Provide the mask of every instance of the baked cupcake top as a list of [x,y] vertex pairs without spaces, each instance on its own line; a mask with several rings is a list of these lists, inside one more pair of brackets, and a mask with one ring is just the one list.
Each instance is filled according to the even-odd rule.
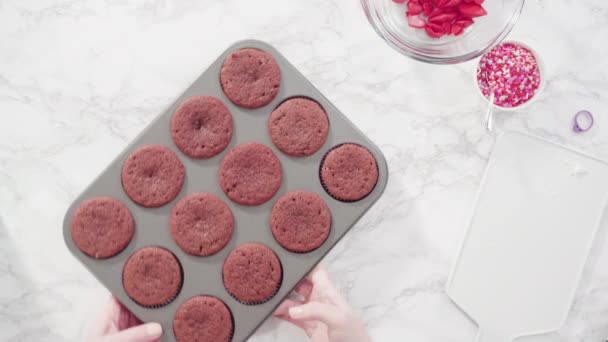
[[329,208],[320,196],[314,193],[305,191],[293,191],[287,193],[278,199],[272,209],[270,221],[273,235],[279,244],[291,252],[305,253],[316,249],[324,243],[329,235],[331,228],[331,214]]
[[185,170],[184,166],[175,153],[164,145],[144,145],[132,152],[124,162],[121,175],[123,188],[126,194],[135,202],[146,207],[160,207],[170,202],[177,196],[181,189],[185,178]]
[[180,264],[176,257],[169,251],[160,247],[151,246],[141,248],[129,257],[123,268],[123,286],[128,296],[134,301],[140,305],[147,307],[157,307],[165,305],[172,301],[179,294],[183,280],[183,276]]
[[202,256],[208,256],[216,253],[222,249],[230,240],[232,236],[234,228],[234,219],[231,210],[224,202],[214,195],[207,193],[195,193],[181,199],[173,208],[170,215],[170,232],[175,242],[186,252],[193,255]]
[[282,170],[280,161],[270,148],[260,143],[253,142],[237,145],[225,155],[220,164],[219,173],[219,177],[220,185],[225,194],[234,202],[244,205],[258,205],[264,203],[273,197],[280,187],[282,180]]
[[83,201],[73,214],[71,222],[71,235],[75,244],[82,252],[91,257],[99,259],[108,258],[116,255],[126,248],[134,234],[134,219],[129,209],[120,201],[110,197],[98,197]]
[[231,313],[227,306],[220,300],[214,297],[206,296],[197,296],[189,299],[179,306],[175,315],[173,323],[173,329],[175,337],[177,341],[192,342],[227,342],[231,340],[234,328]]
[[171,121],[171,135],[174,142],[181,151],[192,158],[209,158],[216,155],[225,149],[230,142],[233,130],[233,125],[232,116],[229,110],[219,99],[209,96],[194,96],[187,99],[179,105],[173,114]]
[[376,161],[373,155],[363,146],[350,143],[346,143],[333,148],[325,156],[321,165],[320,175],[323,186],[330,195],[338,200],[350,202],[360,200],[367,196],[374,188],[378,179],[378,169]]
[[259,304],[268,300],[274,296],[281,285],[282,275],[281,263],[275,253],[269,248],[264,245],[257,243],[247,243],[238,247],[229,254],[224,263],[223,270],[223,279],[224,285],[228,292],[236,299],[245,304]]
[[305,98],[292,98],[282,103],[271,113],[268,123],[269,132],[272,140],[276,147],[285,153],[292,156],[299,157],[312,155],[320,149],[326,141],[329,131],[329,122],[326,113],[318,103],[312,100]]
[[220,73],[220,81],[224,92],[230,101],[242,107],[253,109],[262,107],[268,104],[275,98],[278,93],[281,81],[281,71],[275,59],[268,53],[258,49],[248,48],[244,48],[233,52],[227,56],[222,66]]

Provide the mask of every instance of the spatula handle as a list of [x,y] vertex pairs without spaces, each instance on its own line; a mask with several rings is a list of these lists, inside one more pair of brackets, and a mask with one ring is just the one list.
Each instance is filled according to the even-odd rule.
[[511,342],[512,340],[513,339],[506,334],[499,333],[488,329],[480,329],[478,333],[477,337],[475,341],[478,342]]

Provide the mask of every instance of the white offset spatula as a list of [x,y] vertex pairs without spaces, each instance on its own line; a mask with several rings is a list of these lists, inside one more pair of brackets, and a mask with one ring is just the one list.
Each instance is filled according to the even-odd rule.
[[559,329],[565,320],[571,305],[598,227],[608,199],[608,164],[604,162],[558,145],[520,133],[508,132],[499,137],[489,162],[466,237],[447,285],[447,291],[452,300],[480,326],[476,342],[509,342],[518,337],[551,332]]

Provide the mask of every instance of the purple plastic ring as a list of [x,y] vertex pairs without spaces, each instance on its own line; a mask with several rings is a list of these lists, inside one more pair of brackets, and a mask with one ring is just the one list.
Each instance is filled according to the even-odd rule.
[[[594,118],[591,112],[590,112],[586,110],[581,110],[576,114],[574,118],[574,123],[573,130],[576,134],[577,133],[585,132],[592,128],[594,124]],[[581,121],[585,119],[586,119],[590,122],[586,125],[584,125]]]

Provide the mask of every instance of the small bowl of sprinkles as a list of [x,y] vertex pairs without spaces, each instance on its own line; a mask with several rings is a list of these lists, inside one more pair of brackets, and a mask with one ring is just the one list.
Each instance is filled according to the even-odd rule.
[[508,41],[498,45],[480,58],[476,74],[477,85],[481,95],[488,102],[494,91],[494,107],[503,111],[513,111],[520,110],[529,105],[539,96],[545,82],[545,76],[544,69],[538,55],[528,46],[518,42]]

